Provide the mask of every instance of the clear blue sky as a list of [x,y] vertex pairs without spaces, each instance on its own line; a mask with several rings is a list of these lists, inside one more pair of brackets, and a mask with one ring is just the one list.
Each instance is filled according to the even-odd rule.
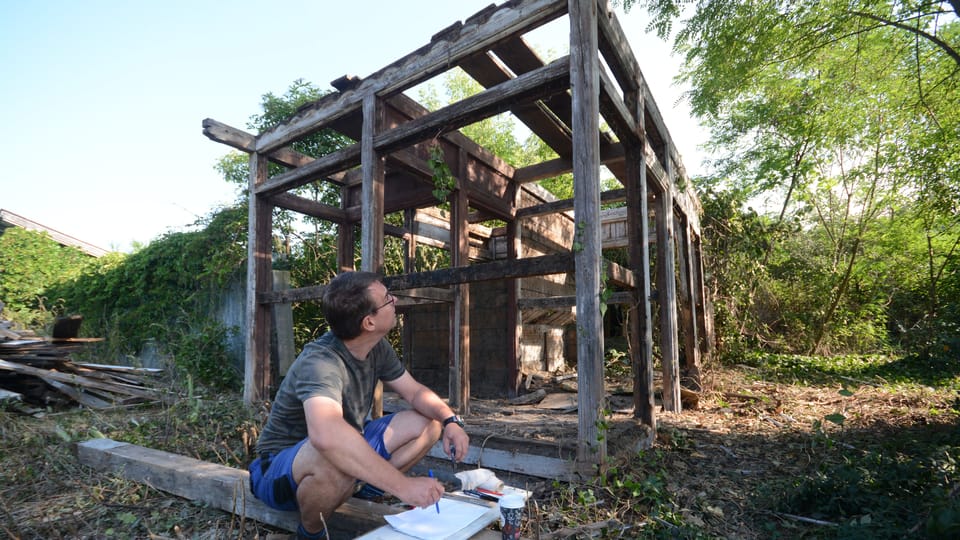
[[[230,149],[202,136],[201,121],[208,117],[244,130],[266,92],[281,95],[299,77],[326,89],[338,77],[348,74],[364,77],[425,44],[433,34],[489,5],[494,0],[314,1],[277,0],[273,2],[189,0],[139,1],[101,0],[0,0],[0,207],[97,246],[130,252],[133,242],[148,243],[168,231],[186,230],[196,218],[236,199],[236,189],[217,175],[213,164]],[[679,60],[670,56],[668,45],[644,33],[646,14],[638,9],[619,16],[689,172],[697,173],[702,155],[696,147],[705,138],[683,102],[677,103],[681,90],[672,84]],[[566,50],[567,29],[555,25],[527,38],[539,50]]]

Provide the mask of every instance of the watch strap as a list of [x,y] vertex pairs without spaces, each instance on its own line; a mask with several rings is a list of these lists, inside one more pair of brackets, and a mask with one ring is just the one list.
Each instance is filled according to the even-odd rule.
[[445,419],[442,424],[442,428],[446,428],[449,424],[454,423],[458,425],[462,428],[464,427],[464,423],[462,419],[457,415],[453,415]]

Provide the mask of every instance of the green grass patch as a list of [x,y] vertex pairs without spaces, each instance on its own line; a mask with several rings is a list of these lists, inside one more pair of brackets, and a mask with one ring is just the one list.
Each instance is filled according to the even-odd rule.
[[763,379],[790,384],[824,386],[840,384],[857,386],[864,383],[892,388],[900,386],[917,387],[921,386],[944,390],[960,390],[960,359],[934,358],[923,358],[915,356],[861,355],[814,356],[761,353],[754,353],[739,359],[739,363],[756,368],[756,376]]

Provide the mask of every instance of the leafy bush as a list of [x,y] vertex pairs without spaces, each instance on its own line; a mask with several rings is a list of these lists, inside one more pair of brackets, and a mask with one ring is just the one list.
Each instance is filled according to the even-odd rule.
[[148,340],[155,340],[167,352],[173,354],[176,364],[190,373],[200,382],[220,387],[235,385],[239,379],[227,360],[225,340],[231,330],[218,323],[211,314],[222,291],[232,278],[242,273],[246,254],[246,209],[240,206],[214,212],[199,231],[169,233],[137,252],[124,257],[102,259],[84,268],[83,272],[71,279],[50,285],[45,294],[55,301],[57,312],[84,314],[85,323],[81,330],[84,335],[107,338],[92,353],[104,361],[137,354]]
[[32,231],[17,227],[12,227],[0,232],[0,301],[4,302],[3,317],[29,328],[42,328],[52,322],[53,318],[45,293],[47,287],[63,280],[74,278],[97,260],[73,247],[63,246],[44,233]]

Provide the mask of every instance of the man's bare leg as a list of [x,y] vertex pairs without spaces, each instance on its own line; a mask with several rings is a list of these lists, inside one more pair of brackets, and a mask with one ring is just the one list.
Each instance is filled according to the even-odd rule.
[[331,518],[335,510],[353,494],[356,479],[344,475],[310,444],[308,443],[302,446],[294,460],[292,468],[294,478],[300,478],[296,495],[300,512],[301,524],[308,533],[315,533],[324,529],[325,521]]
[[385,446],[392,456],[390,461],[398,470],[405,472],[422,459],[439,439],[442,427],[439,422],[427,418],[412,410],[408,410],[395,413],[385,431],[383,437]]

